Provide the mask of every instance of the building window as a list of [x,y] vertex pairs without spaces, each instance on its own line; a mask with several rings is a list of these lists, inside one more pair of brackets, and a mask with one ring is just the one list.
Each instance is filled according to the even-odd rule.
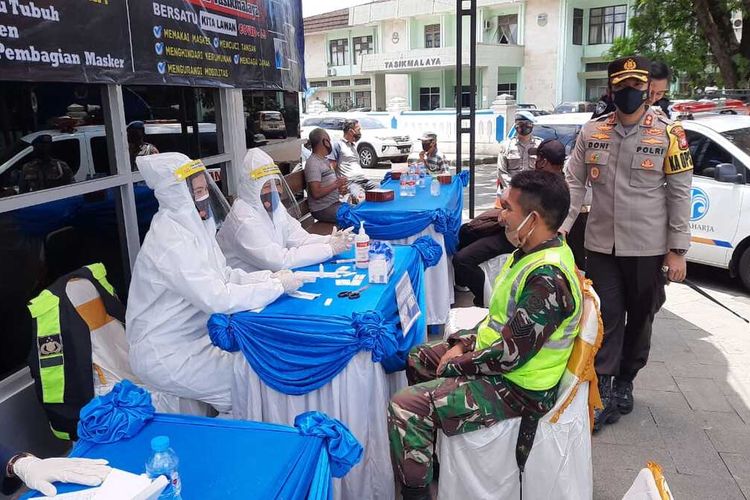
[[590,9],[589,32],[589,45],[604,44],[611,44],[617,38],[625,36],[625,28],[627,13],[627,5],[617,5]]
[[586,63],[585,68],[585,72],[607,71],[609,63],[605,62],[599,62],[597,63]]
[[370,78],[360,78],[354,80],[354,85],[369,85],[372,83],[371,82]]
[[420,92],[419,107],[420,111],[430,111],[436,109],[440,107],[440,87],[421,87]]
[[346,111],[352,106],[351,97],[349,92],[331,92],[331,104],[334,111]]
[[586,79],[586,100],[588,101],[595,102],[599,100],[601,96],[607,93],[608,87],[608,78],[604,78],[600,79]]
[[583,35],[584,13],[584,9],[573,8],[573,14],[572,41],[573,45],[583,45]]
[[331,85],[335,87],[349,86],[350,84],[350,80],[346,79],[340,79],[338,80],[333,80],[331,81]]
[[336,40],[332,40],[329,42],[330,56],[330,66],[343,66],[347,64],[348,56],[348,39],[338,39]]
[[359,56],[373,53],[373,36],[362,36],[360,37],[354,37],[352,40],[354,50],[353,51],[353,64],[358,64]]
[[425,43],[425,48],[437,48],[441,47],[440,32],[440,24],[433,24],[431,25],[427,25],[424,27]]
[[355,107],[360,108],[371,108],[371,91],[356,91],[355,94]]
[[[471,90],[471,86],[462,86],[461,103],[461,108],[470,108]],[[456,92],[456,88],[454,85],[453,89],[454,99],[455,104]]]
[[498,16],[498,43],[500,44],[517,45],[518,27],[518,17],[517,13],[512,15],[506,15]]
[[500,83],[497,87],[497,91],[498,95],[503,94],[508,94],[512,96],[515,101],[517,98],[517,83]]
[[326,81],[313,81],[309,82],[309,87],[314,88],[324,87],[328,86],[328,82]]

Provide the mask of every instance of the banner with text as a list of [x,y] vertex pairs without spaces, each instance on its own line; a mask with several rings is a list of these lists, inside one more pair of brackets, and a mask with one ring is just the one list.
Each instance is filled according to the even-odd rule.
[[210,86],[299,91],[303,86],[303,56],[304,46],[300,0],[68,0],[62,2],[51,0],[0,0],[0,79],[9,80]]

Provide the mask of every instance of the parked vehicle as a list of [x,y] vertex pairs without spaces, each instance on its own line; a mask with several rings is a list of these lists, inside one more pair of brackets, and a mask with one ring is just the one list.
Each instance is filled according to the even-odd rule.
[[302,139],[307,140],[310,132],[317,127],[326,129],[331,139],[336,140],[343,137],[343,125],[345,120],[354,118],[358,120],[362,129],[362,137],[357,144],[357,148],[360,158],[360,163],[363,168],[375,168],[380,161],[389,160],[396,163],[405,162],[411,149],[411,138],[407,135],[387,127],[377,119],[365,116],[327,115],[305,117],[302,122]]
[[280,111],[260,111],[256,113],[254,122],[255,130],[268,137],[287,138],[286,124]]
[[[24,136],[0,157],[0,188],[16,188],[22,166],[32,159],[33,149],[31,142],[38,136],[47,134],[52,137],[51,157],[65,161],[73,172],[75,181],[79,182],[111,174],[106,132],[103,125],[86,125],[78,127],[71,132],[65,132],[58,130],[43,130]],[[182,126],[178,123],[163,123],[153,124],[147,123],[145,127],[146,141],[153,144],[161,152],[182,152],[188,155],[205,157],[218,154],[218,147],[216,131],[216,125],[211,123],[202,123],[198,125],[199,135],[199,155],[195,144],[182,133]],[[193,127],[188,125],[187,131],[191,140]]]
[[552,114],[536,117],[534,121],[534,129],[533,134],[543,139],[558,139],[566,148],[567,154],[570,154],[574,146],[576,137],[584,124],[591,119],[591,113],[566,113],[562,114]]
[[575,102],[564,102],[554,108],[553,114],[572,113],[581,113],[585,112],[592,113],[596,110],[596,103],[585,101],[577,101]]

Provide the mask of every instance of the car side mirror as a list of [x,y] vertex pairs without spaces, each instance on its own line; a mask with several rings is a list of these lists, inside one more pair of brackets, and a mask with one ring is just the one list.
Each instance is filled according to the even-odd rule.
[[739,171],[736,165],[729,163],[722,163],[717,165],[714,172],[714,179],[720,182],[739,184],[746,184],[746,176],[744,168]]

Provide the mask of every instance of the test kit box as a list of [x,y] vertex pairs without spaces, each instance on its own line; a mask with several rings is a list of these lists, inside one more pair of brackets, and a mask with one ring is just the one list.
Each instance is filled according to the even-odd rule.
[[366,201],[376,202],[380,202],[389,201],[393,200],[395,196],[394,190],[390,189],[374,189],[372,190],[366,191],[365,196]]
[[390,244],[380,241],[372,241],[369,252],[369,262],[368,266],[369,282],[376,284],[387,284],[393,270],[394,262],[394,254],[393,249]]

